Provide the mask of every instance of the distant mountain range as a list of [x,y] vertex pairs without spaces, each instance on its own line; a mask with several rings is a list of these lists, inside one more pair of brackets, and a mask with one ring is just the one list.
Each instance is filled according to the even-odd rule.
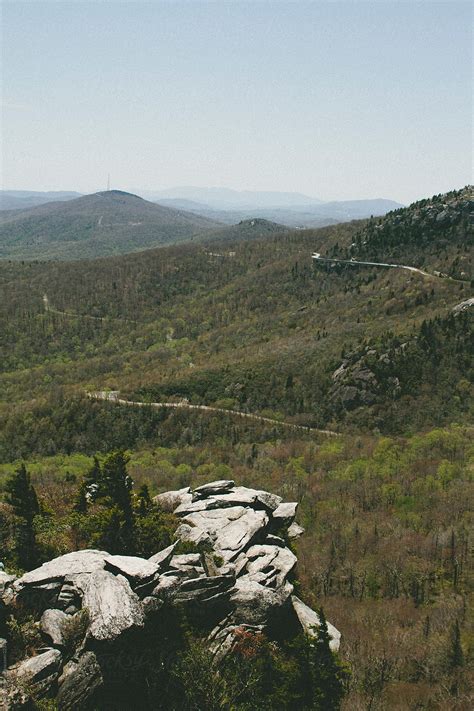
[[[400,203],[385,199],[373,199],[323,202],[319,199],[301,193],[268,191],[238,191],[226,188],[202,188],[185,186],[159,191],[147,191],[135,190],[134,192],[145,199],[173,209],[189,211],[208,218],[229,224],[235,224],[243,220],[258,218],[269,220],[292,227],[318,227],[372,216],[381,216],[392,210],[402,207]],[[53,201],[67,200],[80,197],[80,193],[65,192],[0,191],[0,210],[23,209]]]
[[255,218],[240,221],[237,225],[228,225],[190,212],[152,203],[132,194],[119,191],[109,191],[94,194],[67,201],[50,203],[33,208],[0,212],[0,258],[17,259],[68,260],[91,258],[135,252],[158,246],[175,244],[184,241],[247,240],[287,231],[288,227],[268,220]]
[[198,188],[184,187],[141,194],[154,202],[183,210],[189,210],[230,224],[253,217],[257,217],[282,223],[291,227],[316,227],[372,216],[379,216],[403,206],[397,202],[380,198],[368,200],[343,200],[327,202],[299,193],[261,192],[231,190],[227,188]]
[[179,209],[190,210],[196,213],[230,224],[255,217],[277,222],[292,227],[318,227],[372,216],[381,216],[392,210],[402,207],[400,203],[382,198],[374,199],[324,202],[319,199],[299,193],[237,191],[223,188],[210,188],[178,187],[158,192],[140,193],[145,197],[160,204]]
[[320,200],[298,192],[258,191],[239,191],[227,188],[183,186],[157,191],[148,192],[138,191],[141,195],[159,203],[165,200],[184,200],[201,203],[211,209],[225,210],[286,207],[307,205],[321,202]]
[[402,207],[399,203],[393,201],[381,199],[333,202],[301,206],[265,208],[257,207],[245,209],[222,210],[189,200],[174,198],[176,199],[161,199],[159,204],[177,209],[190,210],[197,214],[229,224],[235,224],[243,220],[254,218],[264,219],[295,228],[311,228],[327,226],[356,219],[363,219],[372,216],[382,216],[391,211]]
[[[162,192],[158,203],[130,193],[114,190],[82,196],[78,193],[62,192],[3,191],[0,195],[0,258],[21,259],[69,259],[90,258],[125,253],[194,239],[205,233],[224,239],[230,236],[248,239],[272,231],[283,231],[289,228],[316,228],[373,216],[380,216],[400,207],[399,203],[385,199],[323,202],[298,193],[236,191],[220,188],[177,188]],[[236,225],[239,229],[226,233],[226,226]],[[160,193],[146,193],[156,200]],[[166,197],[180,192],[182,196]]]
[[21,259],[75,259],[127,253],[157,246],[191,240],[194,235],[217,228],[220,224],[215,220],[151,203],[135,195],[119,191],[108,191],[81,197],[72,200],[52,202],[25,210],[4,211],[0,213],[0,258]]
[[78,192],[66,191],[49,191],[45,192],[31,191],[10,191],[4,190],[0,192],[0,210],[6,210],[25,209],[43,204],[52,202],[70,200],[81,196],[82,194]]

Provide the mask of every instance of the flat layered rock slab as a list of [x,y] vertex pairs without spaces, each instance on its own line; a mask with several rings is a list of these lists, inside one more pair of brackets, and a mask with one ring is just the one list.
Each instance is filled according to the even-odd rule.
[[111,641],[117,639],[121,634],[130,629],[144,627],[144,612],[139,598],[132,590],[126,578],[121,575],[115,576],[106,570],[99,570],[89,574],[80,574],[75,579],[75,584],[82,594],[82,605],[88,610],[90,621],[88,636],[98,641]]
[[154,497],[153,502],[159,506],[165,508],[176,509],[180,504],[192,502],[192,496],[190,487],[185,487],[181,489],[165,492]]
[[116,574],[122,574],[126,577],[137,583],[143,582],[148,579],[153,577],[159,570],[159,563],[149,560],[134,556],[113,555],[105,558],[105,568]]
[[284,526],[289,526],[293,522],[296,515],[298,504],[297,502],[284,502],[279,505],[273,512],[272,517],[275,522]]
[[301,526],[295,522],[294,522],[289,526],[287,534],[290,539],[296,539],[303,535],[305,531],[305,529]]
[[232,487],[223,493],[219,493],[207,494],[203,496],[196,497],[196,489],[193,495],[193,500],[190,504],[188,501],[182,503],[175,509],[174,513],[180,516],[184,516],[191,513],[228,507],[242,506],[259,509],[264,509],[270,512],[278,508],[282,500],[280,497],[270,493],[245,487]]
[[158,569],[163,569],[167,567],[172,557],[177,544],[177,541],[166,548],[162,550],[151,556],[148,560],[153,563],[158,565]]
[[27,585],[39,585],[53,581],[62,580],[67,576],[72,574],[89,573],[104,569],[105,565],[105,558],[109,556],[108,552],[90,549],[86,549],[69,553],[42,564],[40,567],[25,574],[14,583],[17,589]]
[[8,678],[26,685],[34,685],[44,681],[49,677],[56,675],[59,671],[62,659],[61,651],[54,649],[49,650],[20,662],[16,667],[6,673]]
[[221,494],[226,492],[232,488],[236,483],[232,480],[216,480],[216,481],[205,484],[194,489],[193,493],[195,497],[205,497],[216,494]]

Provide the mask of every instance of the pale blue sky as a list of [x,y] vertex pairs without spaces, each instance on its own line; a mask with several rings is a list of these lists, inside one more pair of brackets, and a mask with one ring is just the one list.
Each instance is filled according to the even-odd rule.
[[110,171],[112,188],[153,190],[178,185],[223,186],[241,189],[300,191],[324,199],[387,197],[405,202],[463,185],[472,180],[472,16],[469,2],[199,2],[121,2],[113,1],[3,2],[2,177],[3,189],[73,189],[85,192],[104,188]]

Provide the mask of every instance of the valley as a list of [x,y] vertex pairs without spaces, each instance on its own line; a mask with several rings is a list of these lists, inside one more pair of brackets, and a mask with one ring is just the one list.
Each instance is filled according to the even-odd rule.
[[[469,187],[448,198],[428,200],[422,207],[445,213],[448,200],[455,200],[459,217],[451,224],[424,222],[404,240],[380,242],[379,233],[391,234],[395,220],[410,222],[421,212],[418,204],[381,218],[295,231],[258,219],[206,230],[190,241],[122,255],[75,261],[0,261],[1,401],[0,410],[0,491],[5,492],[10,477],[25,461],[42,504],[36,519],[36,541],[42,561],[83,547],[113,547],[106,499],[81,510],[81,489],[97,466],[106,466],[111,452],[127,450],[137,537],[133,550],[143,556],[158,539],[165,545],[175,535],[172,520],[153,506],[140,524],[140,492],[145,484],[151,495],[228,478],[299,502],[297,521],[307,533],[292,544],[298,556],[297,581],[309,606],[320,604],[342,634],[340,657],[351,669],[342,709],[410,708],[426,701],[433,708],[468,708],[469,678],[451,657],[457,629],[467,656],[474,622],[466,610],[472,599],[473,568],[468,553],[472,514],[472,359],[473,345],[471,281],[472,236],[468,225],[473,196]],[[0,533],[7,563],[16,555],[7,505],[0,505]]]

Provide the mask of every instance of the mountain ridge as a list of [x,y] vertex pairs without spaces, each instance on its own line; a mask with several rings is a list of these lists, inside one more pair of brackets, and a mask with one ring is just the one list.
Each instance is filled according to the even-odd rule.
[[217,221],[187,212],[157,205],[129,192],[115,190],[96,193],[71,200],[49,203],[18,212],[0,212],[0,257],[22,259],[47,259],[56,258],[63,259],[88,258],[129,252],[191,239],[196,234],[220,226]]

